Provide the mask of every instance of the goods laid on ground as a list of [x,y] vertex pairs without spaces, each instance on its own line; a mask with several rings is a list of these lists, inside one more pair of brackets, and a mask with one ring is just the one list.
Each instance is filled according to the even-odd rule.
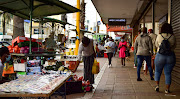
[[65,80],[72,74],[70,73],[62,74],[58,74],[57,72],[57,74],[41,75],[26,75],[22,76],[15,80],[1,84],[0,87],[0,92],[13,93],[25,93],[40,94],[44,94],[49,93]]

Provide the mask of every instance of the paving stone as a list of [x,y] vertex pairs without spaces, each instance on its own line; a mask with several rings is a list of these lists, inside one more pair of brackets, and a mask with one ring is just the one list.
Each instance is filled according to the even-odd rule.
[[136,99],[136,97],[134,96],[124,96],[118,95],[114,95],[113,97],[112,95],[112,99]]
[[136,99],[160,99],[160,96],[136,96]]

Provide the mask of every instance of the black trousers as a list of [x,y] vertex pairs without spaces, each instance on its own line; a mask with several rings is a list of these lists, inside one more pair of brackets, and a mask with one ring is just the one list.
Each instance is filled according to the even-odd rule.
[[113,54],[114,53],[107,53],[109,62],[109,66],[110,65],[112,60]]
[[90,82],[90,84],[94,84],[94,74],[92,74],[92,68],[94,61],[94,54],[90,56],[83,56],[84,66],[84,80],[87,80],[85,81],[89,80]]

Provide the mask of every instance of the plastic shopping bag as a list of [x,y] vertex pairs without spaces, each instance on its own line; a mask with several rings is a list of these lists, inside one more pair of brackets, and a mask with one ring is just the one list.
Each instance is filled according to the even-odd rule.
[[92,69],[92,74],[98,74],[99,72],[99,61],[98,63],[96,59],[94,59],[94,63]]

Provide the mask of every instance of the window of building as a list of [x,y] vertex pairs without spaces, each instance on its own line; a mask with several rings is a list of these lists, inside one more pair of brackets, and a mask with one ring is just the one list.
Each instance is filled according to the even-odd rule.
[[[34,29],[34,34],[39,34],[39,29]],[[42,34],[44,34],[44,31],[42,29]]]

